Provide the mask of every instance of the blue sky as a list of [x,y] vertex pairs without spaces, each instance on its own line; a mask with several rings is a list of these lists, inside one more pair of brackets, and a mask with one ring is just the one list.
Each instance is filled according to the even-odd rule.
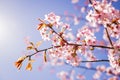
[[[72,5],[70,0],[0,0],[0,80],[58,80],[58,79],[55,74],[51,74],[50,71],[51,67],[49,67],[49,65],[41,71],[37,71],[39,70],[37,68],[41,65],[39,61],[40,61],[40,59],[36,59],[38,60],[34,63],[33,69],[31,72],[27,71],[23,68],[19,71],[14,67],[14,63],[17,59],[18,57],[22,56],[24,51],[25,51],[26,46],[24,42],[24,38],[27,36],[30,36],[30,40],[34,41],[35,42],[41,40],[41,38],[39,33],[40,32],[36,30],[37,24],[40,22],[36,19],[40,18],[44,18],[44,15],[50,13],[50,12],[54,12],[57,14],[63,14],[66,10],[71,13],[75,13],[78,14],[78,12],[74,10],[73,5]],[[65,68],[62,67],[61,70],[67,68],[68,70],[72,68],[71,67],[65,66]],[[115,5],[118,8],[120,8],[120,6],[119,5]],[[57,69],[58,71],[60,67],[58,67]],[[116,4],[120,4],[120,0],[119,3]],[[43,47],[45,47],[44,45]]]
[[[39,33],[36,29],[39,22],[37,19],[40,18],[44,18],[44,15],[50,13],[50,12],[54,12],[58,14],[63,14],[65,10],[74,9],[73,8],[73,6],[72,6],[70,1],[64,0],[66,1],[54,0],[0,0],[0,80],[42,80],[48,80],[48,79],[52,80],[56,80],[56,75],[54,74],[50,74],[50,70],[49,66],[42,71],[38,71],[37,67],[38,68],[41,65],[39,61],[40,61],[40,59],[34,64],[33,69],[31,72],[27,71],[23,68],[19,71],[14,67],[14,63],[17,59],[18,57],[22,56],[26,46],[24,42],[24,38],[27,36],[29,36],[31,41],[39,41],[41,38]],[[69,11],[72,12],[71,10]]]

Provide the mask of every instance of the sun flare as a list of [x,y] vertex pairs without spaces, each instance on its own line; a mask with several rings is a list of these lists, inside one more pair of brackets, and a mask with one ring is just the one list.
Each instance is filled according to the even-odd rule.
[[0,41],[3,40],[1,41],[5,40],[5,38],[7,35],[7,30],[6,25],[2,22],[0,20]]
[[5,45],[8,40],[8,39],[10,36],[10,32],[9,27],[11,26],[8,26],[7,21],[3,20],[0,19],[0,45],[4,45],[3,44]]

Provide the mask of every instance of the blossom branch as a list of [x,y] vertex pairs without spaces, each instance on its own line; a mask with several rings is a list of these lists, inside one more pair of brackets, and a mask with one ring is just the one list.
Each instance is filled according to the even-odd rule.
[[90,4],[92,4],[92,2],[93,1],[89,0]]
[[[43,49],[36,52],[32,54],[27,56],[28,57],[34,56],[35,55],[40,52],[46,51],[53,48],[53,47],[48,47],[50,48]],[[93,60],[89,61],[81,61],[82,63],[91,62],[109,62],[109,60],[105,60],[103,59],[101,60],[95,60],[91,61]],[[59,46],[54,46],[55,49],[56,48],[61,47]]]
[[[76,68],[86,69],[87,70],[98,71],[98,70],[99,69],[97,69],[93,67],[89,68],[84,66],[78,65],[80,66],[76,66]],[[101,72],[104,73],[108,74],[107,73],[111,74],[111,75],[120,77],[120,74],[115,74],[114,71],[113,73],[111,69],[110,72],[110,73],[108,71],[104,70],[99,70]],[[71,65],[65,62],[66,65],[71,66]]]
[[107,28],[105,28],[105,30],[107,34],[108,39],[112,47],[113,47],[113,44],[108,32]]
[[[46,51],[53,48],[57,48],[61,47],[59,44],[58,46],[54,46],[40,50],[37,49],[35,50],[36,52],[30,55],[27,56],[31,56],[35,55],[40,52]],[[111,49],[115,49],[112,47],[105,46],[99,45],[90,45],[88,46],[95,47],[102,48]],[[68,43],[68,45],[77,46],[82,46],[82,44],[78,44]],[[87,46],[89,45],[84,45]]]
[[[112,47],[110,47],[102,45],[86,45],[84,46],[89,46],[98,48],[102,48],[111,49],[115,49]],[[70,43],[68,44],[71,45],[82,46],[82,44],[78,44]]]
[[91,62],[109,62],[109,60],[96,60],[92,61],[81,61],[82,63]]
[[30,55],[27,56],[33,56],[40,52],[46,51],[53,48],[57,48],[61,46],[53,46],[51,47],[40,50],[38,50],[34,53]]
[[[92,67],[90,68],[88,68],[84,66],[77,66],[77,68],[88,69],[86,70],[98,71],[97,69]],[[120,77],[120,74],[115,74],[111,71],[110,75],[111,73],[111,75]],[[103,73],[109,73],[106,71],[102,71],[98,70]]]
[[52,32],[56,34],[67,44],[69,43],[59,34],[51,27],[49,27],[52,31]]

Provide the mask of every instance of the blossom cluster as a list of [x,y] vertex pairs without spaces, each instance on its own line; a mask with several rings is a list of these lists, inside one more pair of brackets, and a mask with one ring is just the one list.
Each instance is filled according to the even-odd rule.
[[[93,9],[89,11],[88,15],[86,16],[86,20],[87,19],[89,23],[91,23],[93,27],[100,28],[99,25],[103,25],[101,26],[105,28],[104,29],[103,39],[109,43],[111,43],[106,45],[110,46],[110,45],[114,48],[112,49],[108,49],[108,58],[110,61],[110,65],[114,68],[119,72],[120,72],[120,43],[119,45],[120,41],[119,38],[120,40],[120,11],[116,9],[113,7],[111,2],[108,3],[107,0],[102,0],[102,2],[94,0],[93,0],[91,5],[90,5]],[[110,39],[115,39],[113,40]],[[107,33],[106,31],[107,29]]]
[[98,24],[102,24],[104,27],[109,29],[109,34],[112,36],[110,37],[118,38],[116,39],[120,38],[120,14],[119,10],[118,10],[113,7],[111,2],[109,3],[108,4],[107,0],[102,0],[102,2],[98,1],[94,0],[96,1],[93,0],[92,5],[91,3],[91,7],[94,9],[92,11],[91,9],[86,17],[86,19],[93,25],[91,26],[98,27]]
[[89,28],[88,26],[86,26],[82,27],[79,31],[78,29],[77,37],[77,40],[80,41],[85,41],[85,44],[89,45],[96,44],[96,38],[94,34],[94,31]]
[[110,65],[114,68],[119,72],[120,72],[120,39],[118,39],[114,44],[114,50],[108,50],[109,55],[108,56],[108,57],[110,61]]
[[[103,76],[102,80],[119,80],[119,77],[117,76],[111,76],[111,75],[115,74],[113,75],[119,75],[119,73],[115,71],[116,70],[110,67],[106,67],[105,65],[99,65],[95,68],[93,68],[97,71],[93,74],[92,79],[95,80],[99,80],[101,77],[102,76],[104,75],[105,76],[105,75],[101,73],[107,73],[105,74],[110,76],[112,77],[107,78],[109,77],[104,77]],[[77,73],[77,71],[73,70],[72,70],[68,72],[66,71],[61,71],[58,73],[57,74],[58,78],[60,78],[60,80],[85,80],[88,78],[84,76],[84,74]],[[90,69],[90,68],[89,67],[89,69]],[[76,75],[75,76],[75,74],[76,74]]]
[[[40,52],[44,52],[43,54],[44,60],[45,62],[49,61],[53,66],[56,65],[61,65],[68,64],[72,66],[76,67],[80,66],[82,62],[96,62],[100,60],[94,55],[94,50],[99,48],[106,49],[107,49],[108,53],[108,60],[105,61],[108,61],[111,67],[106,67],[102,65],[98,66],[95,68],[91,68],[91,63],[86,63],[86,67],[83,68],[87,69],[96,70],[96,71],[93,76],[93,79],[95,80],[99,80],[102,74],[100,73],[105,73],[108,75],[115,75],[107,80],[118,80],[118,77],[116,76],[120,75],[120,11],[116,9],[113,7],[111,2],[108,3],[107,0],[102,0],[102,2],[94,0],[90,0],[91,2],[90,7],[92,7],[86,16],[87,21],[88,21],[82,28],[78,29],[77,33],[74,35],[73,35],[71,27],[68,23],[65,23],[61,21],[61,17],[52,12],[46,15],[45,14],[45,19],[41,20],[40,18],[39,20],[40,22],[37,29],[38,30],[40,31],[40,34],[44,42],[46,40],[51,42],[51,47],[41,50],[38,49],[39,45],[40,47],[41,42],[34,44],[31,41],[30,43],[27,47],[27,50],[34,50],[35,52],[36,53],[24,57],[19,59],[18,60],[15,64],[15,65],[19,70],[22,65],[22,62],[27,58],[29,58],[29,60],[28,64],[26,68],[28,70],[32,70],[31,59],[32,56]],[[74,80],[73,76],[75,73],[76,72],[72,71],[70,73],[63,71],[57,74],[60,79],[63,80]],[[102,27],[104,28],[103,33],[103,40],[105,44],[98,44],[97,36],[95,35],[96,31],[95,29],[100,29],[98,28]],[[76,77],[76,79],[81,80],[85,80],[86,78],[82,74],[78,74]],[[80,1],[79,0],[72,0],[72,3],[76,3]],[[76,24],[78,24],[78,21],[76,16],[75,23]]]
[[[59,35],[63,36],[62,35],[65,30],[69,30],[70,31],[71,29],[70,29],[70,25],[66,23],[64,23],[60,21],[60,16],[57,15],[55,13],[52,12],[46,15],[45,15],[45,18],[44,21],[40,21],[41,22],[43,22],[38,25],[38,29],[39,30],[43,40],[44,39],[44,40],[50,40],[50,36],[53,33],[53,30],[50,29],[50,27],[52,27],[55,26],[55,28],[56,28],[61,30],[59,30]],[[57,36],[53,34],[54,35],[54,37],[52,36],[52,38],[58,38],[59,36]],[[44,26],[49,26],[49,28]],[[47,25],[46,23],[48,23]],[[42,27],[42,28],[39,28]],[[45,21],[45,22],[44,22]],[[40,30],[39,29],[40,29]]]
[[[76,66],[80,65],[81,61],[82,61],[82,57],[79,55],[84,55],[87,60],[91,60],[93,61],[97,60],[96,58],[91,51],[95,49],[90,45],[94,45],[93,46],[97,44],[96,42],[97,42],[94,29],[86,25],[84,26],[80,29],[78,31],[75,43],[81,45],[72,45],[70,44],[72,43],[67,41],[69,37],[65,37],[66,35],[66,30],[70,30],[70,25],[66,23],[61,22],[60,20],[60,16],[58,16],[54,13],[52,12],[47,15],[45,15],[45,21],[41,23],[46,25],[39,30],[43,39],[45,40],[47,39],[52,41],[53,48],[48,50],[49,54],[50,60],[56,64],[58,62],[63,64],[63,62],[65,62],[69,63],[74,66]],[[102,3],[96,2],[93,3],[93,7],[96,9],[91,13],[89,13],[87,17],[89,16],[89,22],[93,22],[92,21],[93,17],[94,19],[93,21],[96,21],[96,23],[101,24],[106,27],[109,27],[109,29],[107,30],[111,31],[115,31],[114,30],[108,30],[110,29],[111,28],[107,25],[110,24],[111,20],[113,20],[113,18],[117,18],[118,15],[118,13],[114,14],[113,13],[114,17],[104,17],[108,20],[104,20],[102,16],[98,18],[98,16],[96,19],[96,16],[90,16],[93,15],[103,15],[101,14],[103,10],[101,10],[101,8],[103,9],[107,7],[108,8],[113,9],[113,7],[109,5],[110,6],[103,6],[103,4],[107,4],[107,3],[103,1]],[[114,48],[116,49],[108,49],[108,54],[109,52],[108,58],[109,56],[110,63],[113,68],[119,69],[120,65],[119,64],[119,47],[118,40],[115,44],[114,42]],[[116,26],[119,28],[119,23],[119,19],[117,19]],[[103,12],[107,15],[109,14],[107,12]],[[49,26],[50,23],[53,26]],[[105,33],[108,35],[112,32],[109,32],[109,34]],[[99,6],[95,5],[98,4],[99,4]],[[60,47],[55,47],[55,46],[59,46]],[[105,21],[104,22],[100,22],[103,21]],[[41,25],[38,26],[41,27]],[[109,36],[112,37],[112,35]],[[95,11],[98,10],[100,11]],[[100,6],[100,10],[99,8]],[[105,24],[103,23],[105,22]],[[101,7],[102,6],[104,7]],[[106,37],[107,39],[107,36]],[[117,65],[114,65],[115,64]]]

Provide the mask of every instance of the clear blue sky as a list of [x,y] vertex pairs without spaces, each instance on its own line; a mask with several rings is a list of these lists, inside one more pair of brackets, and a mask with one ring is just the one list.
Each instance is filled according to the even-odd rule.
[[[39,31],[36,30],[36,25],[40,22],[36,19],[39,18],[44,18],[44,15],[50,12],[54,12],[57,14],[62,14],[67,10],[72,13],[76,13],[73,7],[73,5],[71,5],[71,1],[69,0],[0,0],[0,80],[58,80],[58,79],[55,74],[51,74],[50,71],[51,68],[48,66],[41,71],[38,71],[37,67],[41,65],[39,61],[41,60],[39,59],[37,59],[37,63],[36,61],[33,66],[33,70],[31,72],[27,71],[23,68],[19,71],[14,67],[14,63],[17,59],[20,56],[24,54],[22,54],[25,50],[25,46],[24,39],[26,36],[30,36],[30,40],[35,41],[37,41],[41,39],[40,34],[39,36]],[[71,67],[67,67],[66,65],[66,67],[61,69],[61,70],[67,68],[67,70],[70,70]],[[119,8],[120,7],[118,4],[117,8]],[[59,70],[58,67],[57,69]],[[44,45],[43,47],[45,47]]]

